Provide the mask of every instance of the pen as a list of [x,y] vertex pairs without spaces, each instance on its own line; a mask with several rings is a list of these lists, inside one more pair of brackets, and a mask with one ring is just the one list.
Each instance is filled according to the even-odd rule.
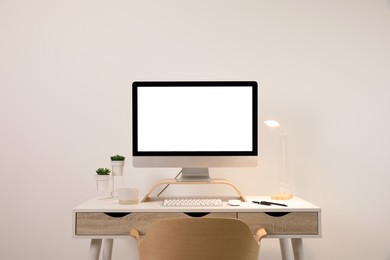
[[252,203],[264,205],[269,205],[267,206],[274,205],[275,205],[287,207],[287,205],[285,204],[271,202],[265,201],[259,201],[261,202],[257,201],[252,201]]

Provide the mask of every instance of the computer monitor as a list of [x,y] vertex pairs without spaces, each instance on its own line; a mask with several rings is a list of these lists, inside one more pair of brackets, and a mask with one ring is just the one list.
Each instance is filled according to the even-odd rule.
[[257,81],[202,81],[180,82],[176,81],[166,82],[133,82],[132,87],[132,154],[134,167],[163,167],[182,168],[182,180],[189,181],[210,180],[208,168],[213,167],[255,167],[257,163],[258,148],[257,107]]

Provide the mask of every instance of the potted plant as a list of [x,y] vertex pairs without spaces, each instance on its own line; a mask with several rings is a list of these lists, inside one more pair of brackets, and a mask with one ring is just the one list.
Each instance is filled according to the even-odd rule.
[[125,160],[125,157],[120,155],[113,155],[115,156],[111,156],[111,158],[112,172],[113,176],[123,176],[123,168]]
[[107,191],[109,188],[109,183],[110,177],[109,173],[112,172],[107,168],[99,168],[96,170],[97,176],[96,174],[97,187],[98,191]]

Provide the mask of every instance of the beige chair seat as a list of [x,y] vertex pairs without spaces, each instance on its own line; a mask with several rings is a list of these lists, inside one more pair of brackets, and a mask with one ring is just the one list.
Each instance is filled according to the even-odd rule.
[[243,222],[237,219],[221,218],[173,218],[161,220],[152,225],[142,242],[141,243],[138,231],[134,229],[131,230],[130,235],[138,240],[140,260],[257,260],[260,246],[260,241],[266,234],[265,229],[259,229],[254,237],[251,233],[248,226]]

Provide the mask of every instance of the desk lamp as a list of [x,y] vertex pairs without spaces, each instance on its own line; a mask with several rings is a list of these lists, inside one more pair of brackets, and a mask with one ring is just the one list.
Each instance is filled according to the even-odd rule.
[[287,176],[288,172],[287,165],[287,157],[288,137],[288,133],[286,129],[281,128],[279,123],[274,120],[267,120],[263,122],[268,126],[268,127],[279,130],[279,169],[280,187],[279,194],[272,195],[271,199],[280,200],[288,200],[294,196],[290,193],[290,189]]

